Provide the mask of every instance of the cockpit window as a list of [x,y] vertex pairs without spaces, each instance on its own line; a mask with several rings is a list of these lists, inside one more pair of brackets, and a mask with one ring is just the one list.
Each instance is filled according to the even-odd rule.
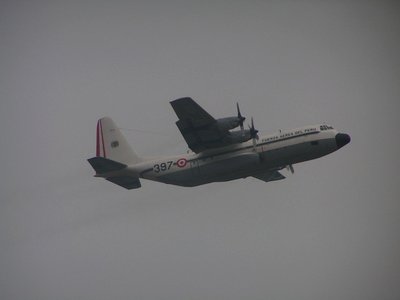
[[326,130],[333,129],[333,127],[328,125],[321,125],[320,128],[321,131]]

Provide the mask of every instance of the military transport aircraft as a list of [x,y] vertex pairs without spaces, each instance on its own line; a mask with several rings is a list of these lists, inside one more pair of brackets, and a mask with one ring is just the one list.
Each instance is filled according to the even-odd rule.
[[[176,124],[191,150],[184,154],[159,158],[148,158],[138,156],[132,149],[114,122],[109,117],[98,119],[97,128],[96,157],[87,159],[96,172],[95,177],[101,177],[113,183],[128,189],[133,189],[141,187],[140,178],[181,186],[191,187],[214,182],[220,182],[233,180],[251,176],[266,182],[280,180],[286,178],[279,171],[286,168],[293,173],[293,164],[321,157],[337,150],[350,142],[350,136],[344,133],[340,133],[331,126],[324,124],[315,125],[277,132],[266,136],[259,136],[252,117],[248,130],[244,128],[245,117],[243,117],[237,103],[237,116],[215,119],[201,107],[191,98],[185,97],[170,102],[179,120]],[[237,127],[241,129],[234,131],[230,131]]]

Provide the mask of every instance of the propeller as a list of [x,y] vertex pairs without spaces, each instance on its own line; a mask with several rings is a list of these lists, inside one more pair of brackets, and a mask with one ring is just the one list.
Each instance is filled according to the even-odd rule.
[[259,138],[258,134],[258,130],[254,128],[254,121],[252,116],[251,121],[251,128],[249,124],[250,136],[252,138],[253,144],[253,148],[255,151],[256,144],[256,140],[260,139]]
[[288,165],[287,164],[286,168],[289,172],[289,169],[291,173],[294,174],[294,169],[292,164]]
[[242,116],[240,110],[238,102],[237,103],[237,110],[239,123],[242,135],[244,136],[244,126],[243,124],[246,118]]

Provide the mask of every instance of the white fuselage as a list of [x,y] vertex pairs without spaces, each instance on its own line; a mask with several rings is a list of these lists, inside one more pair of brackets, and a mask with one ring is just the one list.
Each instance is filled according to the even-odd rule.
[[279,170],[289,165],[321,157],[335,151],[341,147],[337,142],[338,131],[327,125],[315,125],[278,132],[271,135],[261,136],[254,147],[252,141],[202,152],[198,154],[191,153],[149,160],[129,166],[122,172],[126,175],[131,175],[150,180],[171,184],[185,186],[195,186],[212,182],[233,180],[267,172],[273,170]]

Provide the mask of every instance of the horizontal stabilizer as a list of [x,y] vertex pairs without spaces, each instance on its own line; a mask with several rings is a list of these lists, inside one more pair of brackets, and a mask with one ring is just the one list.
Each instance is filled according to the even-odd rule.
[[272,171],[268,172],[255,175],[252,176],[258,179],[266,182],[280,180],[287,178],[280,173],[281,172],[275,171]]
[[88,161],[94,169],[98,175],[99,174],[121,170],[127,167],[127,165],[108,159],[101,157],[94,157],[89,159],[88,160]]
[[136,189],[141,187],[141,184],[139,178],[135,177],[127,176],[120,176],[116,177],[110,177],[105,179],[113,183],[130,190],[131,189]]

